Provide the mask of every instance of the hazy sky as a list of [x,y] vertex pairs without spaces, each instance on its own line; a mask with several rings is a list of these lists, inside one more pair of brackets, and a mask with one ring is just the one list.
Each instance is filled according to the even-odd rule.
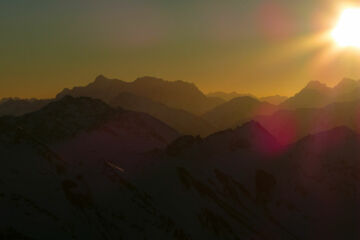
[[260,95],[280,94],[290,95],[301,88],[310,80],[318,80],[332,85],[343,77],[360,78],[360,54],[354,50],[345,50],[334,54],[331,39],[320,39],[319,35],[332,28],[338,15],[341,1],[329,0],[316,1],[312,0],[293,1],[287,0],[149,0],[96,0],[56,0],[0,0],[0,97],[14,96],[27,97],[51,97],[63,88],[89,83],[99,74],[128,81],[144,75],[156,76],[169,80],[183,80],[193,82],[206,92],[217,90],[245,92]]

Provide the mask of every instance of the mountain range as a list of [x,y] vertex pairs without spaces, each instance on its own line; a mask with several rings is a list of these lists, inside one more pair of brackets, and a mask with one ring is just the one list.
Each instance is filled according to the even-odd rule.
[[293,142],[309,134],[327,130],[339,126],[346,126],[356,132],[360,133],[359,122],[359,117],[360,103],[358,99],[354,101],[346,102],[339,102],[333,103],[321,108],[301,108],[293,110],[279,110],[271,115],[254,117],[254,119],[260,123],[274,135],[278,140],[284,144]]
[[[270,97],[257,98],[249,95],[242,95],[235,92],[231,93],[217,92],[205,95],[193,84],[181,81],[172,82],[152,77],[145,77],[139,78],[133,82],[125,82],[120,80],[107,78],[100,74],[94,81],[86,86],[63,90],[53,99],[3,99],[0,103],[0,116],[9,115],[18,116],[38,110],[53,101],[60,99],[66,95],[91,97],[96,99],[100,99],[114,108],[119,107],[129,110],[146,113],[162,121],[183,135],[194,135],[207,136],[215,132],[230,128],[234,128],[252,119],[256,119],[284,144],[291,143],[308,134],[342,125],[347,126],[357,131],[356,122],[351,123],[351,119],[357,119],[356,112],[351,106],[357,101],[360,84],[356,80],[344,79],[332,88],[319,82],[313,81],[295,95],[289,98],[282,97],[277,95]],[[336,116],[337,119],[331,118],[320,120],[322,114]],[[336,111],[336,104],[341,104]],[[317,119],[316,124],[310,119]],[[348,116],[342,119],[341,116]]]
[[233,128],[246,122],[250,120],[255,116],[260,115],[268,115],[274,113],[278,107],[267,102],[262,102],[254,98],[247,96],[243,97],[238,97],[231,100],[222,104],[203,114],[203,118],[205,119],[215,126],[220,130],[229,128]]
[[30,99],[10,98],[0,99],[0,116],[8,115],[17,116],[32,112],[40,109],[50,102],[52,101],[49,99]]
[[356,239],[359,233],[356,224],[359,212],[355,211],[359,197],[357,193],[360,152],[358,147],[360,136],[347,127],[339,127],[304,137],[292,144],[284,146],[267,130],[257,122],[251,121],[235,128],[217,132],[206,137],[182,136],[162,122],[146,114],[111,107],[103,101],[85,97],[66,97],[50,103],[38,111],[17,117],[7,116],[0,118],[0,154],[2,161],[0,184],[0,209],[2,213],[0,236],[6,239],[143,239],[149,238],[166,239],[316,239]]
[[[232,92],[228,93],[219,91],[217,92],[212,92],[207,94],[208,97],[213,97],[222,99],[226,101],[229,101],[235,98],[242,97],[247,97],[256,98],[254,95],[250,94],[241,94],[236,92]],[[282,103],[289,98],[285,96],[276,95],[272,95],[274,96],[270,96],[262,97],[258,98],[261,101],[265,101],[271,104],[278,105]]]
[[141,112],[145,112],[164,122],[178,131],[183,134],[198,135],[205,136],[210,134],[215,131],[215,127],[203,118],[200,116],[191,113],[184,110],[168,107],[167,105],[157,102],[153,101],[149,98],[138,96],[128,92],[123,92],[118,95],[109,102],[110,105],[116,107],[121,107],[125,109]]
[[317,81],[313,81],[309,82],[307,86],[299,92],[282,103],[281,107],[288,109],[305,108],[310,108],[323,107],[327,105],[335,102],[339,102],[352,101],[359,99],[360,85],[360,81],[345,78],[332,88],[324,84]]
[[134,82],[127,82],[116,79],[109,79],[100,74],[95,80],[95,81],[84,87],[76,87],[72,89],[65,89],[57,95],[57,99],[67,95],[78,96],[86,96],[103,100],[108,103],[110,102],[121,93],[128,92],[141,97],[145,97],[153,101],[161,103],[170,107],[184,110],[194,114],[199,114],[204,112],[225,101],[219,98],[205,96],[194,84],[181,81],[166,81],[158,78],[150,77],[144,77],[136,79]]

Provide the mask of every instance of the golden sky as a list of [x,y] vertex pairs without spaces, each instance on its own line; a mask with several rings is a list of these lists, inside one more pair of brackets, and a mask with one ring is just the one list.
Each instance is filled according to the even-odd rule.
[[119,1],[111,0],[98,1],[92,0],[59,1],[47,0],[30,1],[24,0],[0,1],[0,29],[2,33],[0,43],[0,97],[52,97],[63,88],[86,84],[92,81],[99,74],[128,81],[132,81],[141,76],[153,76],[171,80],[181,80],[193,82],[204,92],[220,90],[254,94],[258,96],[278,94],[285,95],[293,95],[311,80],[317,80],[332,85],[345,77],[360,78],[360,50],[350,49],[339,49],[331,38],[329,32],[335,25],[342,7],[351,3],[332,0],[306,0],[302,1],[268,0],[229,0],[225,1],[207,0],[186,0],[182,1],[146,0]]

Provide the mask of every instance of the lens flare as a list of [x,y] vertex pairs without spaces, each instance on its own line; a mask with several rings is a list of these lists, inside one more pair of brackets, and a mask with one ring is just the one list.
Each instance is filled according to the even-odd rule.
[[342,47],[353,47],[360,48],[360,8],[350,8],[343,11],[337,24],[331,33],[333,38],[338,45]]

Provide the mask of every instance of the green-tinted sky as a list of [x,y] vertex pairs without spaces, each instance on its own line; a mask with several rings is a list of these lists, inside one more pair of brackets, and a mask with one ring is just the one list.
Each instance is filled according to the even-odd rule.
[[171,80],[183,80],[193,82],[206,92],[216,90],[248,92],[258,95],[280,94],[291,95],[310,80],[318,80],[332,84],[344,77],[360,78],[359,54],[352,50],[347,50],[335,55],[331,53],[332,41],[318,40],[319,34],[330,29],[334,25],[341,1],[329,0],[307,0],[299,1],[291,0],[185,0],[181,1],[161,0],[96,0],[30,0],[0,0],[0,97],[16,96],[23,97],[51,97],[63,88],[86,84],[91,81],[99,74],[130,81],[140,76],[149,75]]

